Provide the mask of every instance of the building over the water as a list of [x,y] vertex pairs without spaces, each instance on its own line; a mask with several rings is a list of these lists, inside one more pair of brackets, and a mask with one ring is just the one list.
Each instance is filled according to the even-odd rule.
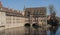
[[18,10],[11,9],[4,7],[3,6],[1,2],[0,3],[0,28],[2,26],[6,28],[16,27],[23,26],[24,26],[24,24],[28,23],[33,24],[31,25],[38,23],[36,24],[42,25],[46,25],[46,7],[42,7],[30,8],[25,8],[25,11],[22,12]]
[[25,18],[28,18],[25,20],[27,24],[28,23],[29,23],[33,25],[34,24],[42,25],[46,25],[47,24],[47,20],[45,19],[47,19],[46,14],[46,7],[35,7],[33,8],[26,8],[25,11]]

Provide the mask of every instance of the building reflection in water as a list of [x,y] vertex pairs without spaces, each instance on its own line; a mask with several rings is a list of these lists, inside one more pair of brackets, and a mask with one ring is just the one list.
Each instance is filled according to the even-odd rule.
[[48,35],[56,35],[57,29],[58,31],[58,26],[51,26],[53,27],[49,27],[50,34]]
[[42,28],[36,28],[38,29],[34,28],[30,27],[32,28],[30,28],[27,30],[24,31],[28,33],[25,33],[25,35],[47,35],[47,33],[46,29]]
[[58,29],[57,25],[56,27],[49,27],[48,30],[49,30],[48,33],[50,30],[50,34],[47,34],[47,29],[45,28],[39,28],[27,27],[29,28],[25,27],[14,28],[3,30],[4,31],[0,31],[0,35],[55,35]]

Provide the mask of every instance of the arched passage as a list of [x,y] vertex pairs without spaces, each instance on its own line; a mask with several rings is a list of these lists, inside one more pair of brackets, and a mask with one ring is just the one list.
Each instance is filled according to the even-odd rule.
[[30,27],[30,23],[27,23],[23,26],[27,27]]
[[37,28],[40,26],[36,23],[35,23],[31,25],[33,26],[31,27]]

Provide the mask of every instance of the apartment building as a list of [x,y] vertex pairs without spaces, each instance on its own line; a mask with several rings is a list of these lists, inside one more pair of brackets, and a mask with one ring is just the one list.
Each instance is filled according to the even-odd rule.
[[20,12],[22,11],[10,9],[2,6],[2,3],[0,1],[0,25],[5,26],[3,27],[8,28],[17,27],[24,26],[25,20],[25,19],[22,13]]

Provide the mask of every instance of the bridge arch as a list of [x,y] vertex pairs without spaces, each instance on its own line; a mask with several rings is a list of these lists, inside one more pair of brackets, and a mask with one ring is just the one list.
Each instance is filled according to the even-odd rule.
[[24,26],[26,27],[30,27],[31,26],[30,23],[25,23]]

